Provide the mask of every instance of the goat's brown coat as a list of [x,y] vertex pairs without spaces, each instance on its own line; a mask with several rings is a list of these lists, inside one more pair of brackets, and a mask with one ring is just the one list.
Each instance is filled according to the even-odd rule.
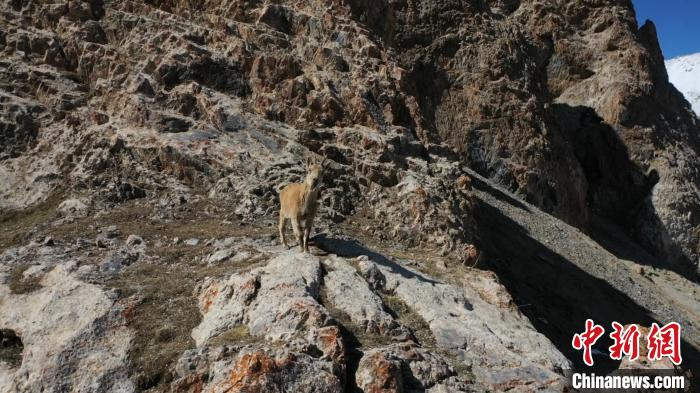
[[302,251],[309,252],[308,241],[318,205],[319,188],[325,160],[319,164],[313,164],[307,160],[308,170],[304,183],[292,183],[283,188],[280,192],[280,205],[279,223],[278,227],[281,240],[284,245],[288,247],[284,233],[287,219],[291,220],[294,233],[298,240]]

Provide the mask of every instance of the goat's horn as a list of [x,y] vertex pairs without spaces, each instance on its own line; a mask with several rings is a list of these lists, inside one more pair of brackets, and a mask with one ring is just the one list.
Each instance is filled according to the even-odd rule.
[[321,167],[324,167],[324,165],[327,161],[327,159],[328,158],[324,157],[320,164]]

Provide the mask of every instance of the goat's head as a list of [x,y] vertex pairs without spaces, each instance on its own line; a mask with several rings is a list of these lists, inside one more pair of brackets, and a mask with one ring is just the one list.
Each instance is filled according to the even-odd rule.
[[307,161],[308,172],[305,180],[305,184],[311,188],[309,189],[317,189],[320,185],[325,167],[324,166],[326,161],[325,157],[320,164],[316,163],[310,158]]

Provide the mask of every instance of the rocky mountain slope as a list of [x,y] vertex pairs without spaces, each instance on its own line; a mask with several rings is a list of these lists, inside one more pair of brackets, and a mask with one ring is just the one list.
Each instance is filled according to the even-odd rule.
[[681,92],[691,105],[696,115],[700,113],[700,53],[696,53],[667,60],[665,64],[669,77],[669,81]]
[[[697,372],[700,312],[697,281],[700,235],[699,122],[685,100],[669,82],[652,23],[638,27],[629,1],[429,1],[411,2],[319,1],[80,1],[54,2],[5,0],[0,12],[0,286],[0,386],[6,391],[214,391],[503,391],[562,390],[565,369],[582,367],[580,355],[570,348],[571,335],[583,328],[583,321],[641,323],[677,321],[683,324],[685,366]],[[282,185],[303,178],[305,159],[329,159],[311,256],[282,248],[276,236],[277,192]],[[599,359],[597,371],[610,372],[621,365]]]

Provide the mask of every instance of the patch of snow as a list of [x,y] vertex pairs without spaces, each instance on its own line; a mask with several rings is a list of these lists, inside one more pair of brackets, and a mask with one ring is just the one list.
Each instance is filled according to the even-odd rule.
[[697,115],[700,116],[700,53],[678,57],[668,60],[665,63],[670,82],[682,93],[689,102]]

